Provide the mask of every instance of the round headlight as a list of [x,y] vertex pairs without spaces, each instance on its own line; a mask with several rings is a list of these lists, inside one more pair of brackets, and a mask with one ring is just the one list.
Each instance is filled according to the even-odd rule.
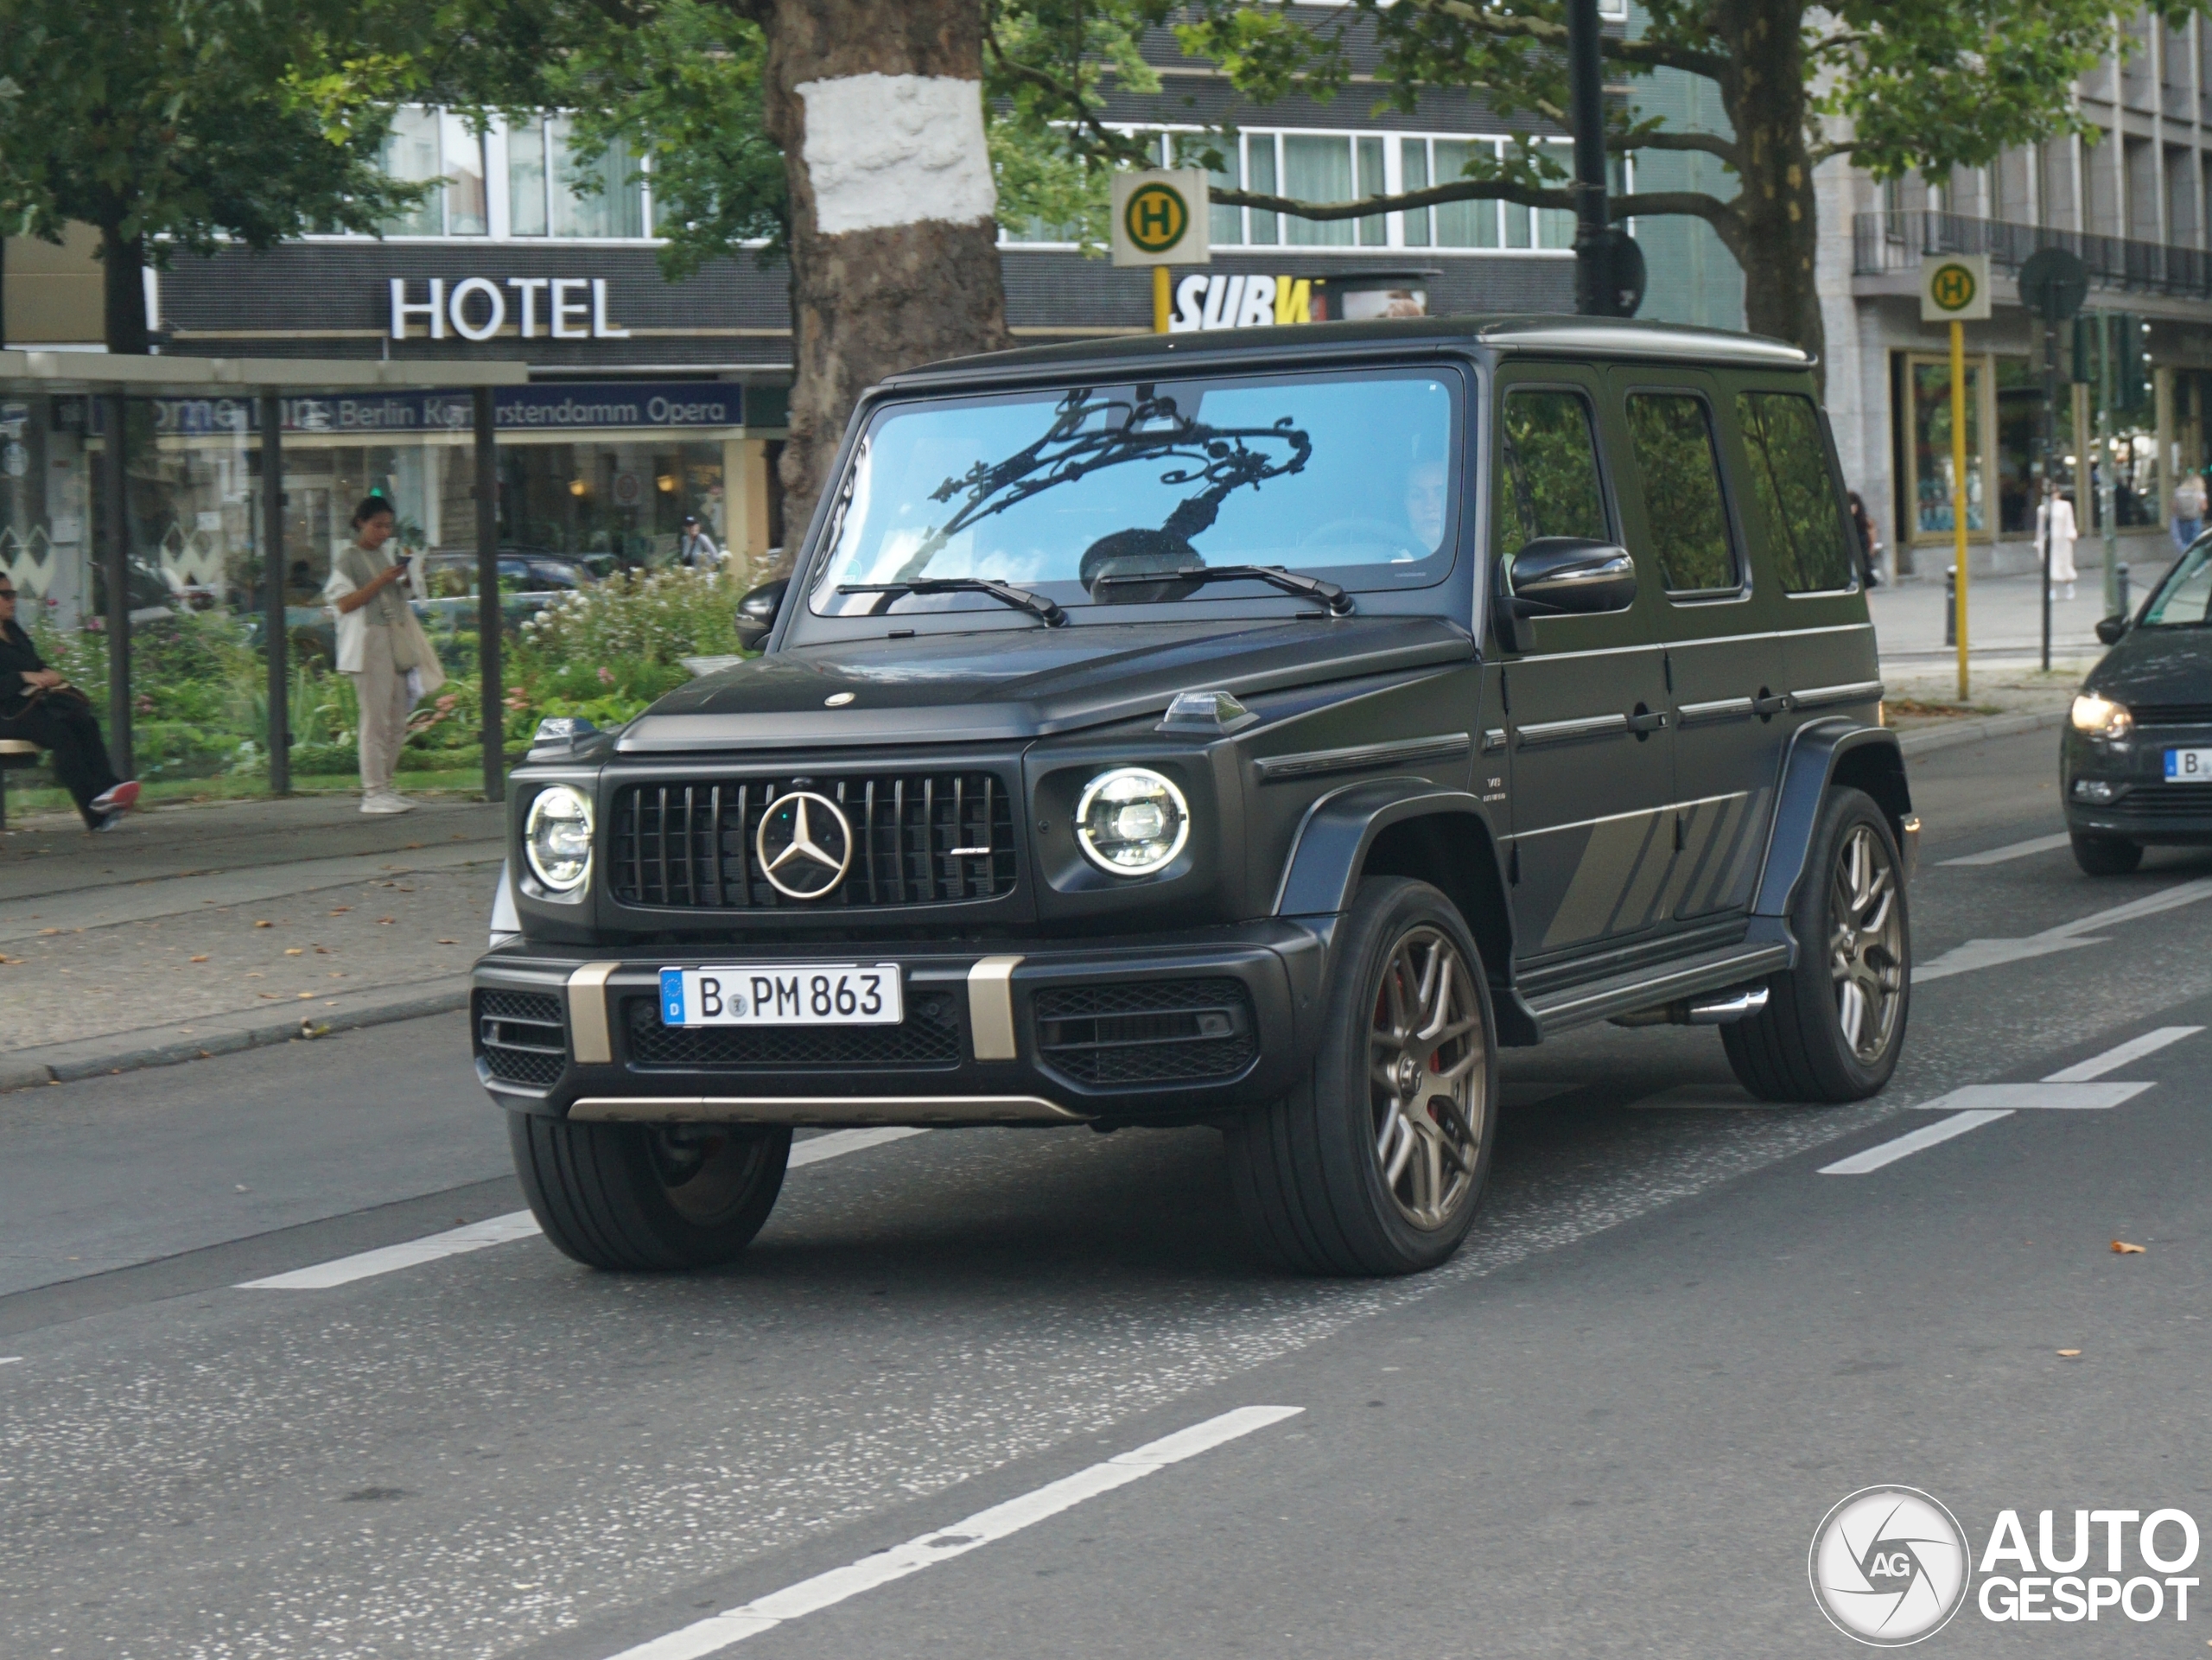
[[1156,773],[1141,768],[1123,768],[1100,774],[1085,785],[1076,811],[1076,834],[1084,853],[1098,868],[1117,875],[1141,875],[1154,873],[1172,862],[1185,845],[1191,817],[1183,795],[1171,781]]
[[525,825],[524,852],[532,871],[548,889],[564,894],[580,887],[588,878],[592,856],[593,817],[589,799],[578,790],[565,785],[553,785],[538,794],[531,805]]

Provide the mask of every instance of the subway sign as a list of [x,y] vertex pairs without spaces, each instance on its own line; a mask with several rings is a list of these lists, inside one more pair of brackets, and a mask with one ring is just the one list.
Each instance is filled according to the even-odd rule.
[[1427,276],[1423,274],[1352,272],[1332,277],[1196,272],[1184,276],[1175,285],[1170,333],[1427,315]]

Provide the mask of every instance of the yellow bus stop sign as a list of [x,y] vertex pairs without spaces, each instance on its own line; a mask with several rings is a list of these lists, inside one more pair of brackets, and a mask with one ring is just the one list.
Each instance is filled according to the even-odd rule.
[[1114,178],[1110,227],[1113,263],[1117,266],[1210,264],[1207,231],[1208,175],[1203,169],[1179,169],[1119,173]]
[[1923,259],[1921,270],[1922,320],[1925,322],[1986,321],[1992,315],[1989,259],[1986,254],[1932,256]]

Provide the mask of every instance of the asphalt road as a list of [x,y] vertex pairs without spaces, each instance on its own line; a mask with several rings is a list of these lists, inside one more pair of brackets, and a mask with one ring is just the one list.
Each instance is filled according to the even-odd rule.
[[[735,1635],[758,1657],[1850,1654],[1808,1592],[1805,1552],[1822,1513],[1858,1487],[1903,1482],[1948,1504],[1979,1554],[1999,1511],[2105,1508],[2189,1510],[2212,1531],[2212,1434],[2205,1411],[2212,1069],[2212,856],[2155,852],[2137,876],[2092,882],[2058,847],[1977,865],[1944,864],[2058,830],[2050,733],[1929,754],[1913,766],[1929,838],[1913,899],[1918,984],[1905,1065],[1878,1101],[1832,1110],[1746,1106],[1709,1031],[1597,1029],[1507,1059],[1507,1107],[1488,1208],[1465,1251],[1441,1272],[1387,1284],[1300,1281],[1274,1273],[1243,1239],[1211,1132],[968,1131],[817,1148],[746,1262],[725,1272],[665,1279],[593,1275],[529,1237],[309,1290],[237,1287],[515,1211],[500,1125],[469,1078],[458,1016],[0,1098],[0,1654],[13,1657],[505,1657],[671,1660]],[[2021,1109],[1857,1176],[1820,1172],[1948,1116],[1955,1089],[2044,1079],[2152,1032],[2168,1040],[2097,1077],[2148,1086],[2101,1110]],[[2189,1621],[1996,1625],[1970,1605],[1924,1652],[2201,1653],[2212,1614],[2192,1601]],[[1199,1443],[1160,1439],[1258,1406],[1297,1410],[1225,1421]],[[814,1577],[918,1538],[855,1574],[795,1592]]]

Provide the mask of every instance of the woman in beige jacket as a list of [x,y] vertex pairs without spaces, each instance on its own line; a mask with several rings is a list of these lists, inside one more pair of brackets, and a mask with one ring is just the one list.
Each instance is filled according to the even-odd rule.
[[395,815],[415,806],[392,787],[397,761],[416,696],[409,673],[431,666],[421,660],[423,635],[413,624],[406,597],[397,588],[409,574],[405,562],[390,563],[381,550],[395,532],[396,518],[390,502],[379,495],[364,499],[353,517],[355,541],[335,558],[326,595],[340,614],[338,667],[353,679],[359,714],[359,749],[363,813]]

